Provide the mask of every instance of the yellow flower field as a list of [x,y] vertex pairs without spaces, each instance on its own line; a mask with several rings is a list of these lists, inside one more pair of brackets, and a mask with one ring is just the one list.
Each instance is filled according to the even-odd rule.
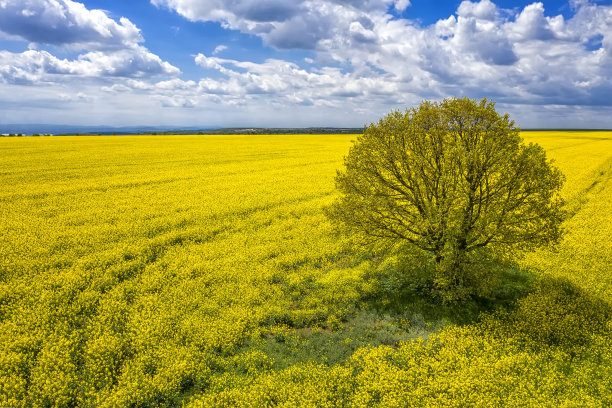
[[487,406],[606,407],[612,404],[612,132],[522,132],[526,140],[541,144],[567,177],[563,193],[569,205],[565,238],[559,247],[526,254],[517,264],[505,266],[494,296],[451,306],[419,297],[417,274],[399,261],[353,247],[335,237],[322,209],[335,198],[334,177],[355,135],[177,136],[108,136],[24,138],[0,138],[0,406],[15,407],[442,407]]

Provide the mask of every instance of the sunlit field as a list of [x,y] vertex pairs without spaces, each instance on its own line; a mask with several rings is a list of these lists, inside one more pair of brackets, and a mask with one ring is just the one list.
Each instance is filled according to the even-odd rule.
[[0,406],[15,407],[452,407],[479,406],[612,407],[612,132],[523,132],[526,141],[540,143],[567,177],[563,192],[568,208],[565,238],[559,247],[529,253],[515,263],[496,265],[501,274],[491,296],[448,305],[421,291],[419,271],[400,258],[369,252],[335,236],[322,208],[335,198],[334,177],[355,135],[191,136],[121,136],[0,138]]

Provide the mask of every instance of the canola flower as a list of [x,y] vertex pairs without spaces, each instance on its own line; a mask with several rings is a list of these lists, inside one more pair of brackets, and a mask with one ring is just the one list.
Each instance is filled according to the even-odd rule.
[[330,364],[315,357],[292,363],[291,356],[302,353],[309,338],[330,338],[346,329],[363,306],[362,300],[386,283],[392,293],[395,283],[378,281],[379,264],[349,250],[335,239],[321,210],[334,196],[333,176],[350,144],[351,135],[59,137],[0,139],[0,406],[19,407],[336,407],[487,406],[604,407],[612,405],[612,255],[610,221],[612,210],[612,132],[524,132],[523,136],[542,145],[568,178],[563,193],[569,204],[566,238],[558,248],[527,254],[519,264],[538,278],[529,294],[519,298],[513,308],[494,311],[463,327],[449,324],[424,339],[406,334],[411,320],[378,319],[372,329],[389,334],[389,345],[371,345],[349,330],[336,345],[331,340],[325,344],[352,350],[347,358]]

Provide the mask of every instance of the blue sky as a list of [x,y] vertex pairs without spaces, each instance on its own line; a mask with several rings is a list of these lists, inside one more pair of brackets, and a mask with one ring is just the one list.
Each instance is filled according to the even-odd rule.
[[521,127],[579,127],[612,128],[612,1],[553,1],[311,0],[97,0],[79,2],[68,0],[0,0],[0,123],[34,123],[125,126],[139,125],[192,127],[272,126],[281,127],[323,126],[358,127],[375,120],[389,111],[417,105],[422,99],[440,99],[451,96],[487,97],[497,101],[498,110],[510,113]]

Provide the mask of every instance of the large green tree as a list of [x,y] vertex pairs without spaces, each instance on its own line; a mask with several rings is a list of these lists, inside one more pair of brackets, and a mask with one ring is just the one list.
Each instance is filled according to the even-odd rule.
[[469,260],[484,252],[506,255],[556,242],[560,239],[563,216],[563,202],[559,195],[564,176],[547,158],[544,149],[535,143],[525,144],[519,130],[507,114],[501,115],[496,111],[494,103],[484,98],[480,102],[466,98],[450,98],[438,103],[426,101],[404,112],[395,111],[367,127],[354,143],[345,159],[345,169],[337,173],[336,184],[341,196],[327,211],[331,219],[353,235],[365,241],[387,244],[407,244],[430,254],[436,265],[435,285],[451,299],[468,296],[474,279]]

